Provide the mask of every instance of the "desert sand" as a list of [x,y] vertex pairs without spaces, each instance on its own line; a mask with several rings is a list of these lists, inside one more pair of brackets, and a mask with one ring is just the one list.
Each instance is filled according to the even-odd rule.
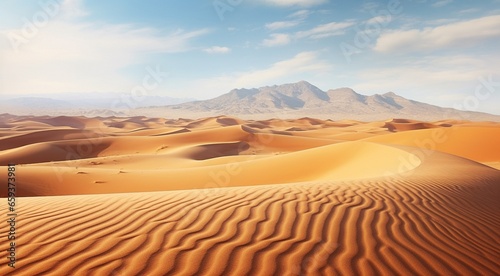
[[[311,118],[288,119],[246,120],[225,116],[196,119],[171,119],[136,117],[87,118],[83,117],[23,117],[4,114],[0,116],[0,186],[7,187],[7,164],[16,163],[18,230],[16,239],[18,259],[15,270],[7,266],[7,234],[0,235],[0,275],[500,275],[500,123],[449,120],[432,122],[400,119],[373,122],[320,120]],[[7,208],[5,203],[0,215],[6,218]],[[6,198],[6,188],[1,188],[1,196]]]

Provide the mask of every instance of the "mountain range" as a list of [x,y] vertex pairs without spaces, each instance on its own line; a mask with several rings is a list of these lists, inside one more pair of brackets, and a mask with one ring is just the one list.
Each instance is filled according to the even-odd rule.
[[450,108],[445,108],[404,98],[392,92],[368,96],[360,94],[349,88],[341,88],[324,91],[304,80],[296,83],[277,85],[248,89],[235,89],[215,98],[206,100],[180,99],[156,95],[146,95],[138,100],[128,94],[106,93],[74,93],[17,97],[13,96],[4,96],[0,104],[0,113],[9,113],[17,115],[60,115],[93,117],[98,116],[140,116],[174,118],[198,118],[225,115],[235,116],[245,119],[261,119],[274,118],[287,119],[305,117],[339,120],[346,119],[366,121],[381,120],[393,118],[400,118],[433,121],[449,119],[480,121],[500,121],[500,115],[496,115],[478,112],[462,111]]
[[282,118],[314,117],[324,119],[329,119],[381,120],[391,118],[401,118],[425,120],[435,120],[452,119],[482,121],[500,121],[500,116],[479,112],[461,111],[450,108],[445,108],[408,99],[391,92],[369,96],[359,94],[349,88],[342,88],[323,91],[317,87],[305,81],[301,81],[296,83],[270,86],[250,89],[235,89],[216,98],[200,101],[193,101],[175,105],[159,107],[138,108],[132,111],[136,115],[141,115],[158,117],[183,117],[196,118],[223,115],[236,116],[247,119]]

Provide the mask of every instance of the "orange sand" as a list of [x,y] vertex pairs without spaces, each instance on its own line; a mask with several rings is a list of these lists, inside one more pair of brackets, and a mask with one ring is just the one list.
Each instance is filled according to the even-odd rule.
[[[496,169],[500,163],[500,123],[452,121],[426,122],[398,119],[384,122],[326,121],[314,119],[246,121],[224,116],[194,120],[173,120],[149,118],[20,117],[0,114],[0,186],[6,187],[7,163],[16,163],[18,207],[17,262],[15,271],[6,265],[7,229],[0,237],[0,275],[328,275],[500,275],[500,172]],[[0,208],[0,216],[6,217],[7,208]],[[6,188],[1,188],[1,196],[6,197]]]

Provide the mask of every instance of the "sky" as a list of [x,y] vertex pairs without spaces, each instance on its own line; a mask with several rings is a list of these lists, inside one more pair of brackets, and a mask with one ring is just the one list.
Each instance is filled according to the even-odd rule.
[[347,86],[364,95],[394,92],[404,97],[446,107],[500,114],[500,0],[396,0],[374,1],[308,0],[187,0],[182,1],[138,0],[106,1],[89,0],[0,0],[0,95],[36,95],[60,93],[143,93],[180,98],[210,99],[236,88],[252,88],[307,80],[324,91]]

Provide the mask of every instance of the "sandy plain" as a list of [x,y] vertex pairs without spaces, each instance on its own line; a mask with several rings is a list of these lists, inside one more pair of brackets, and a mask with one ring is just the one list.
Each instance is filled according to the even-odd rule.
[[[373,122],[320,120],[311,118],[290,119],[246,120],[225,116],[197,119],[128,118],[44,117],[15,116],[4,114],[0,116],[0,176],[1,196],[6,198],[7,164],[16,163],[16,187],[18,223],[16,270],[7,266],[7,226],[3,224],[0,239],[0,275],[499,275],[500,268],[500,123],[447,120],[432,122],[398,119]],[[0,215],[6,218],[7,208],[0,208]]]

